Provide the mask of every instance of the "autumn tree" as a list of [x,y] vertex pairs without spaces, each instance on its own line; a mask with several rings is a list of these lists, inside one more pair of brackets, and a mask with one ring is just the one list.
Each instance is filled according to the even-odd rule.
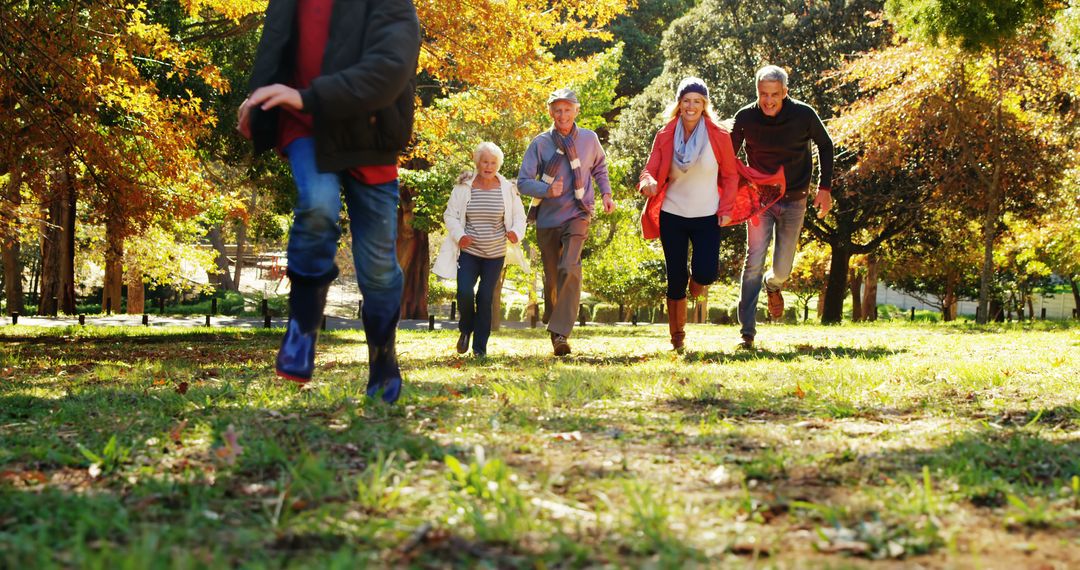
[[[517,165],[529,139],[549,127],[544,100],[558,86],[584,87],[595,77],[605,53],[582,58],[556,59],[551,49],[558,44],[591,38],[610,39],[606,26],[627,8],[627,0],[572,0],[555,4],[537,0],[512,3],[478,3],[459,0],[446,1],[422,0],[415,3],[424,33],[420,59],[421,78],[418,96],[423,105],[417,112],[415,144],[404,164],[412,170],[437,170],[435,177],[420,177],[426,181],[454,178],[462,168],[471,168],[471,148],[484,139],[497,142],[508,156],[502,173],[515,178]],[[398,257],[406,276],[402,317],[426,318],[429,262],[427,229],[437,228],[450,186],[410,185],[416,176],[402,175]],[[591,101],[582,96],[583,105]],[[593,114],[583,109],[584,117]]]
[[[969,172],[978,179],[983,200],[982,225],[983,256],[978,303],[978,319],[981,324],[987,322],[994,267],[993,251],[1001,216],[1010,191],[1016,188],[1009,176],[1008,163],[1014,150],[1009,142],[1014,118],[1023,120],[1025,114],[1044,112],[1045,93],[1036,91],[1054,85],[1062,73],[1046,73],[1043,57],[1049,55],[1041,44],[1043,32],[1052,28],[1050,18],[1063,7],[1060,3],[1044,0],[1022,0],[1007,2],[996,0],[976,0],[965,2],[938,0],[887,0],[887,12],[903,33],[919,40],[957,46],[956,57],[964,72],[967,83],[982,91],[984,104],[965,110],[984,127],[981,131],[987,136],[975,146],[964,146],[963,151],[972,159],[981,153],[980,160],[968,160]],[[1026,83],[1034,89],[1027,90],[1035,99],[1017,99],[1017,89]]]
[[[199,137],[217,118],[206,110],[206,101],[184,86],[198,84],[217,92],[228,88],[215,67],[209,64],[203,50],[177,40],[144,6],[109,1],[90,4],[76,2],[6,3],[0,9],[0,23],[6,31],[0,42],[0,97],[8,120],[3,124],[5,139],[27,152],[4,158],[18,170],[30,160],[45,161],[51,173],[46,185],[32,187],[34,201],[51,209],[49,228],[58,227],[62,236],[44,241],[46,248],[70,243],[75,214],[81,222],[105,225],[105,298],[119,308],[124,239],[141,234],[161,220],[184,220],[198,214],[208,187],[201,177],[196,149]],[[187,2],[183,5],[193,25],[198,27],[203,9],[218,10],[232,23],[250,2],[220,0],[212,2]],[[43,274],[58,275],[64,312],[74,312],[72,272],[47,266]],[[42,258],[63,260],[58,266],[68,269],[75,250],[69,246],[56,255],[47,251]],[[54,312],[48,291],[42,297],[41,312]]]

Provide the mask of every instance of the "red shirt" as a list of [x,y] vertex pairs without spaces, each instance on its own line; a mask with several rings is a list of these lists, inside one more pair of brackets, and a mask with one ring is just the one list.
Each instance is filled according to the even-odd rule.
[[[314,79],[321,75],[322,61],[328,38],[334,0],[298,0],[297,5],[298,42],[295,74],[290,84],[291,88],[302,89],[308,88]],[[299,138],[312,136],[314,131],[312,114],[283,107],[279,122],[278,150],[283,151],[290,143]],[[354,167],[349,172],[355,179],[367,184],[381,184],[395,180],[398,176],[397,164]]]

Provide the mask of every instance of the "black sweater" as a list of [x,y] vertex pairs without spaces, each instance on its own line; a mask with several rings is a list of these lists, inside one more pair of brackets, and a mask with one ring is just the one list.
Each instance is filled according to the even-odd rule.
[[[305,111],[313,115],[316,162],[320,172],[335,172],[366,165],[396,165],[398,155],[407,145],[413,132],[415,76],[420,45],[420,27],[412,0],[334,1],[328,40],[322,62],[322,75],[311,82],[310,88],[300,91]],[[297,29],[295,18],[298,0],[271,0],[268,5],[262,36],[257,50],[249,85],[250,90],[275,83],[288,84],[294,77]],[[251,120],[256,153],[274,148],[277,141],[277,108],[265,113],[253,108]]]
[[804,199],[810,184],[813,164],[810,141],[818,147],[820,175],[819,186],[823,188],[831,188],[833,165],[833,143],[825,127],[814,109],[802,102],[786,97],[783,101],[780,112],[774,117],[765,116],[755,101],[736,112],[731,138],[736,154],[745,142],[748,165],[764,173],[774,173],[783,165],[786,182],[785,202]]

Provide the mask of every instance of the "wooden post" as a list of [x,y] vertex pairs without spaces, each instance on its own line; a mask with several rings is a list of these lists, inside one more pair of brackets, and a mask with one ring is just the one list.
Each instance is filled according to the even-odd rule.
[[148,316],[145,312],[142,316],[142,325],[147,326],[149,325]]
[[429,315],[429,331],[433,331],[435,327],[435,316],[433,315]]
[[456,301],[452,301],[450,307],[450,314],[449,319],[452,321],[456,320]]
[[79,313],[78,318],[79,325],[85,325],[85,316],[84,314],[80,314]]

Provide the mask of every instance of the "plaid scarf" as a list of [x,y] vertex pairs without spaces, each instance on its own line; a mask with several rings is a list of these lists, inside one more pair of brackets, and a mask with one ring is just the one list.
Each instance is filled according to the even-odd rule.
[[[541,181],[549,185],[554,183],[559,172],[561,157],[565,157],[569,162],[571,169],[571,179],[569,187],[574,189],[575,198],[581,208],[591,215],[593,211],[583,203],[584,191],[584,183],[588,178],[583,174],[581,162],[578,156],[575,141],[578,133],[576,122],[569,133],[565,136],[561,135],[553,126],[550,132],[556,149],[544,167],[541,177]],[[533,198],[528,216],[529,221],[535,221],[537,208],[541,202],[541,198]]]

